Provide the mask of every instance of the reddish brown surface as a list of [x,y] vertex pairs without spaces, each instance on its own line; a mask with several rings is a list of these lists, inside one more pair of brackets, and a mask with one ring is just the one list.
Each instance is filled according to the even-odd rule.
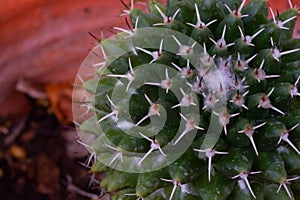
[[101,1],[103,0],[91,0],[87,1],[77,0],[53,0],[49,1],[37,0],[26,0],[14,1],[0,0],[0,45],[1,49],[0,60],[0,72],[1,76],[0,81],[1,88],[0,103],[0,117],[16,117],[26,111],[27,104],[25,97],[15,90],[16,82],[20,79],[29,79],[42,84],[57,82],[72,81],[80,64],[88,53],[88,49],[93,46],[94,40],[86,33],[89,31],[93,32],[97,35],[103,30],[109,30],[111,27],[120,23],[122,19],[116,17],[124,7],[119,0]]

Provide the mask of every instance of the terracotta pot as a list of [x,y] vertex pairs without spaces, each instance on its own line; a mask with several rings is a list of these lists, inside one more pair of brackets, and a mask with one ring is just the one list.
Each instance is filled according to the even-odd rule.
[[[108,1],[100,0],[91,0],[87,1],[79,0],[53,0],[49,1],[33,0],[21,0],[17,1],[0,0],[0,45],[1,49],[0,60],[0,83],[1,87],[0,104],[0,118],[17,118],[28,112],[29,108],[26,97],[15,89],[18,81],[24,79],[35,87],[43,89],[46,84],[50,83],[72,81],[79,66],[89,52],[89,48],[93,47],[96,41],[88,35],[88,31],[92,32],[96,35],[100,35],[101,29],[107,35],[113,26],[119,25],[124,22],[122,18],[117,17],[124,8],[120,0],[112,0]],[[282,10],[289,7],[288,1],[269,0],[269,4],[275,9]],[[292,1],[296,5],[300,1]],[[130,0],[123,0],[128,4]]]
[[96,35],[100,35],[100,30],[107,30],[103,32],[107,34],[111,27],[120,24],[124,20],[117,17],[124,8],[120,0],[101,1],[97,0],[81,1],[83,0],[53,0],[49,1],[33,0],[26,0],[14,1],[0,0],[0,45],[1,49],[0,60],[0,83],[1,87],[0,104],[0,118],[18,118],[29,110],[28,104],[24,95],[15,90],[15,86],[18,80],[23,79],[34,82],[36,87],[43,86],[48,83],[68,81],[73,81],[77,70],[81,63],[89,52],[89,48],[93,47],[96,42],[93,38],[89,36],[88,31],[92,32]]

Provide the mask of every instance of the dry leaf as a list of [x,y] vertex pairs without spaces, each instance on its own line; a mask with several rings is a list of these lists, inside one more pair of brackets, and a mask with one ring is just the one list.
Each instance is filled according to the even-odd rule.
[[63,124],[68,124],[72,122],[73,122],[72,107],[72,92],[73,86],[69,83],[59,83],[55,84],[48,84],[46,87],[46,91],[48,95],[51,105],[51,107],[58,120]]

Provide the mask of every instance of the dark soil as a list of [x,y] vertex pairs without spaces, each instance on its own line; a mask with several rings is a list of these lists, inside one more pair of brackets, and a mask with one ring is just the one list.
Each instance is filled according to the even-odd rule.
[[31,99],[32,109],[29,115],[17,122],[1,122],[5,125],[1,128],[3,133],[0,134],[0,199],[5,200],[13,200],[18,199],[27,200],[44,200],[77,199],[75,200],[91,199],[78,194],[83,191],[99,195],[100,191],[95,182],[90,188],[89,185],[91,174],[88,168],[83,165],[88,155],[84,149],[76,144],[77,134],[74,125],[62,126],[52,113],[47,101],[37,101]]

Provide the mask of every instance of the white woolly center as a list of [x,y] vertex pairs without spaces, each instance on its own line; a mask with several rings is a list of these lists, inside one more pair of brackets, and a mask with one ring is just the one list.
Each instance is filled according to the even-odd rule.
[[[207,88],[208,88],[214,93],[219,93],[220,89],[220,85],[222,85],[222,77],[221,79],[222,74],[218,74],[220,73],[217,71],[213,71],[215,72],[210,72],[206,74],[205,73],[204,80],[205,84],[206,82]],[[218,78],[219,77],[221,78]]]

